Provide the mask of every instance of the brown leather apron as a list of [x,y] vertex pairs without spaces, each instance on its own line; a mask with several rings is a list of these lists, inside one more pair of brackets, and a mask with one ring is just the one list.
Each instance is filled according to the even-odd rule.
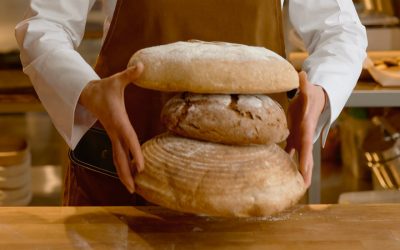
[[[285,53],[283,36],[281,6],[280,0],[118,0],[111,25],[98,58],[95,69],[101,78],[110,76],[125,69],[132,54],[138,50],[146,47],[179,41],[194,39],[208,41],[221,41],[245,44],[265,47],[283,56]],[[75,170],[80,167],[70,167],[66,180],[75,184],[66,186],[66,204],[73,205],[118,205],[131,202],[131,197],[117,180],[107,183],[104,176],[93,177],[101,174],[85,169]],[[163,130],[160,124],[160,111],[168,95],[155,91],[143,89],[132,84],[127,87],[125,94],[126,106],[131,121],[140,141],[144,142]],[[84,193],[83,197],[86,201],[81,201],[77,198],[70,198],[75,194],[74,186],[79,186],[79,192]],[[274,97],[286,108],[286,95],[282,94]],[[119,197],[123,200],[116,201],[114,197]]]

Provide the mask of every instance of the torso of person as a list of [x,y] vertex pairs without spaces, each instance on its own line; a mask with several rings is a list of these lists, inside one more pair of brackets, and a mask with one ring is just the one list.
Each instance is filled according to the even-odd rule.
[[[104,1],[104,7],[108,16],[105,23],[105,36],[95,69],[101,78],[106,77],[126,69],[128,61],[133,53],[142,48],[168,43],[193,39],[207,41],[220,41],[237,43],[255,46],[262,46],[274,51],[282,56],[285,56],[282,22],[281,0],[200,0],[116,0]],[[143,89],[132,84],[127,87],[125,94],[125,99],[128,115],[139,137],[139,141],[143,142],[165,130],[160,123],[160,113],[163,105],[172,94]],[[287,104],[286,93],[272,96],[285,108]]]

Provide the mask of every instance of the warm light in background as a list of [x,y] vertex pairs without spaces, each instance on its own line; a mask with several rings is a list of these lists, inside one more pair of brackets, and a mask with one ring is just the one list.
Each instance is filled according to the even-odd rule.
[[14,28],[17,23],[23,19],[25,11],[27,8],[29,0],[10,0],[4,1],[4,0],[0,2],[0,53],[7,52],[18,49],[17,43],[14,36]]

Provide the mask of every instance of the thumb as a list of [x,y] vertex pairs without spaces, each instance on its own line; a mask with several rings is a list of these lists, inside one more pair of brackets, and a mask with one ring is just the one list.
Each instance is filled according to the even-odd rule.
[[306,72],[305,71],[301,71],[299,74],[299,84],[300,92],[306,92],[308,88],[307,89],[308,83],[308,77]]
[[118,80],[124,86],[128,85],[130,83],[134,82],[140,76],[143,71],[144,67],[142,63],[140,62],[137,63],[123,71],[116,74],[111,77],[116,79],[113,80]]

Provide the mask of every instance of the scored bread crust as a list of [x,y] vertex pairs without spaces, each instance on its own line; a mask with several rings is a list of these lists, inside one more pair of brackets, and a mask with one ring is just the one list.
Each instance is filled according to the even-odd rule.
[[281,106],[271,98],[265,95],[212,95],[184,93],[173,96],[164,106],[161,115],[161,121],[168,130],[185,137],[214,142],[242,145],[249,144],[265,144],[278,143],[284,141],[287,137],[289,133],[287,127],[286,116]]
[[179,42],[147,48],[140,50],[133,55],[128,63],[128,67],[139,61],[144,64],[144,71],[134,83],[141,87],[168,92],[220,93],[235,94],[279,93],[297,88],[299,84],[298,74],[292,65],[286,60],[274,52],[264,48],[223,42],[209,42],[193,41],[191,42]]
[[295,162],[278,146],[274,144],[268,145],[234,146],[195,140],[176,136],[166,133],[151,139],[142,146],[145,163],[145,170],[135,175],[136,191],[147,200],[156,204],[179,211],[217,216],[235,216],[239,217],[258,216],[267,216],[285,209],[296,203],[302,196],[306,190],[303,179],[298,170]]

